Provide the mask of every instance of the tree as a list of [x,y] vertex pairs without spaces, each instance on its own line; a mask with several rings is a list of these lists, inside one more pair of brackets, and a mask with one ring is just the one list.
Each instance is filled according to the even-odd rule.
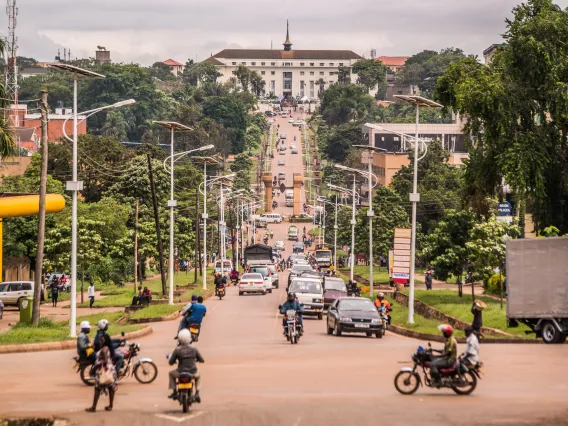
[[[185,83],[195,86],[199,84],[206,85],[211,84],[215,84],[218,78],[222,75],[214,64],[207,62],[202,62],[194,64],[193,61],[189,60],[183,72],[182,78]],[[190,61],[193,62],[188,66]]]
[[322,78],[320,78],[314,83],[319,87],[318,92],[318,97],[321,99],[323,97],[325,90],[325,85],[328,83]]
[[365,89],[360,86],[353,84],[345,85],[331,85],[325,92],[322,99],[320,110],[324,120],[329,125],[335,125],[349,122],[350,121],[363,120],[370,112],[373,108],[375,102],[372,97],[365,93]]
[[503,179],[513,190],[520,218],[524,220],[524,208],[527,198],[531,200],[533,217],[539,231],[553,224],[563,233],[568,232],[568,136],[565,131],[568,126],[568,97],[560,88],[565,86],[568,69],[568,49],[561,40],[568,35],[568,11],[560,8],[549,0],[530,0],[513,9],[513,20],[507,20],[507,32],[503,35],[508,46],[497,51],[490,65],[483,65],[470,58],[450,65],[436,87],[436,96],[444,106],[458,112],[469,120],[463,131],[475,137],[469,148],[470,158],[466,165],[466,195],[477,201],[475,207],[483,211],[482,200],[502,197]]
[[236,71],[235,69],[232,73],[236,77],[240,84],[243,91],[248,92],[252,74],[252,72],[250,69],[243,65],[238,65]]
[[163,81],[170,81],[176,78],[172,73],[170,67],[164,63],[159,61],[154,63],[149,69],[149,74],[153,77]]
[[252,90],[253,93],[258,97],[260,97],[262,93],[263,93],[265,89],[266,83],[260,74],[259,75],[256,71],[252,71],[250,75],[250,83]]
[[354,144],[365,144],[364,136],[361,130],[360,124],[356,123],[347,123],[349,124],[344,124],[334,127],[327,139],[326,149],[325,153],[327,158],[333,161],[341,163],[347,158],[348,152]]
[[338,79],[337,83],[340,84],[350,84],[351,82],[351,69],[348,67],[341,65],[338,68],[337,76],[338,74]]
[[246,132],[246,123],[247,110],[241,102],[238,102],[237,98],[232,96],[226,97],[219,97],[209,97],[204,100],[202,104],[204,115],[213,119],[227,129],[230,129],[233,133],[231,138],[232,152],[237,153],[242,152],[243,148],[244,136]]
[[125,140],[129,131],[130,131],[132,127],[132,123],[129,123],[122,112],[119,110],[110,110],[107,114],[104,124],[101,130],[101,134],[104,136],[111,136],[117,139],[121,140]]
[[386,82],[387,67],[381,61],[373,59],[367,60],[360,60],[353,65],[353,73],[357,74],[357,83],[362,85],[367,89],[367,93],[379,85],[385,86]]
[[469,210],[448,210],[444,217],[429,234],[425,236],[423,251],[422,255],[425,260],[431,263],[435,270],[436,277],[445,282],[452,275],[456,277],[458,283],[460,283],[467,263],[468,255],[468,251],[466,245],[470,240],[472,230],[477,223],[473,212]]

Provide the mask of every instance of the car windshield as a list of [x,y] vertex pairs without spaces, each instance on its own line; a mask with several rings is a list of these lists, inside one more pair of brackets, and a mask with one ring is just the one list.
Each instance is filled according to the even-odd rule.
[[325,283],[325,289],[328,290],[347,292],[346,286],[344,282],[341,280],[326,280]]
[[[223,264],[223,268],[226,269],[230,269],[232,266],[230,261],[225,261]],[[217,262],[215,267],[219,269],[221,268],[221,262],[219,261]]]
[[339,304],[339,309],[349,311],[375,311],[376,309],[371,301],[367,299],[342,299]]
[[322,288],[320,284],[316,282],[310,281],[303,281],[297,280],[299,281],[293,281],[290,287],[290,292],[298,293],[302,293],[321,294],[322,292]]
[[269,265],[270,272],[272,273],[276,273],[276,269],[274,265]]
[[305,271],[312,270],[312,267],[308,264],[297,264],[293,266],[293,270],[296,271]]
[[262,275],[257,273],[247,273],[242,276],[241,280],[249,281],[258,280],[263,280]]
[[266,267],[252,267],[250,271],[252,273],[258,273],[262,275],[264,277],[268,276],[268,268]]

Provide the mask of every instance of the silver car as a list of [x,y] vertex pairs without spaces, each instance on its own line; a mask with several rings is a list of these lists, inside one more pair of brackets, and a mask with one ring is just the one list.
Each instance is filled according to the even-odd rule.
[[20,300],[25,297],[33,297],[34,282],[30,281],[14,281],[12,282],[4,282],[0,283],[0,299],[6,306],[10,305],[15,306],[20,306]]

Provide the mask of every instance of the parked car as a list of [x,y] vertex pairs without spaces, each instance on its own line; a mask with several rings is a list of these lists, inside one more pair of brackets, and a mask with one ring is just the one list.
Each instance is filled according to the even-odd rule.
[[263,277],[260,273],[244,273],[239,282],[239,296],[241,296],[245,293],[257,293],[266,294],[266,286],[265,281]]
[[364,333],[370,338],[374,333],[377,338],[382,338],[383,334],[382,320],[373,302],[366,298],[348,297],[336,300],[330,307],[327,314],[327,334],[334,334],[339,337],[344,333]]
[[285,155],[285,149],[280,149],[279,152],[280,155]]
[[13,281],[9,282],[4,282],[0,283],[0,299],[4,304],[6,306],[16,306],[20,309],[20,302],[22,298],[27,297],[33,297],[34,285],[34,281]]
[[324,277],[324,308],[326,309],[337,300],[348,296],[346,285],[344,281],[340,278],[334,277]]

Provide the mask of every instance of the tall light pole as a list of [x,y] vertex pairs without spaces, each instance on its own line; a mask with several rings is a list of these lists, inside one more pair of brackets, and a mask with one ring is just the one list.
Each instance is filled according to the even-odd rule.
[[419,119],[420,107],[426,107],[441,108],[442,105],[420,96],[409,96],[395,95],[396,98],[405,102],[415,105],[416,109],[415,136],[413,167],[413,191],[409,196],[412,206],[412,218],[411,241],[411,256],[409,282],[408,324],[414,324],[414,287],[415,265],[416,241],[416,222],[417,204],[420,199],[417,187],[418,171],[418,149],[419,127]]
[[372,174],[373,151],[382,151],[386,152],[386,150],[372,146],[372,138],[369,138],[369,146],[361,145],[354,145],[354,147],[368,150],[368,197],[369,207],[367,213],[369,221],[369,289],[370,287],[369,293],[370,297],[373,297],[374,286],[373,271],[373,219],[374,215],[372,191],[373,187],[371,178]]
[[[97,78],[105,78],[104,75],[63,63],[55,63],[49,65],[64,71],[73,73],[73,135],[72,144],[73,142],[72,181],[66,181],[66,190],[72,191],[72,234],[71,257],[71,278],[70,329],[70,337],[76,337],[76,305],[77,261],[77,214],[78,192],[83,189],[83,182],[78,180],[78,170],[77,166],[78,158],[78,80],[79,75],[86,77]],[[67,121],[66,119],[63,126],[64,134]]]

